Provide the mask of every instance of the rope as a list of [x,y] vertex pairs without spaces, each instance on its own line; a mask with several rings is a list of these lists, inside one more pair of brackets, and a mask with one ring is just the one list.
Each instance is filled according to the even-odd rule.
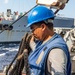
[[28,60],[28,51],[29,50],[25,49],[24,56],[24,61],[25,65],[24,63],[25,73],[26,75],[30,75],[29,66],[28,62],[27,64]]
[[[28,64],[28,62],[25,62],[25,58],[27,58],[27,60],[26,61],[28,60],[28,56],[26,57],[24,56],[20,59],[19,60],[16,60],[16,58],[23,54],[24,50],[27,49],[28,50],[28,55],[31,52],[31,48],[29,47],[29,43],[32,36],[27,33],[25,35],[22,39],[20,45],[18,53],[16,54],[15,58],[13,60],[10,64],[7,70],[6,70],[6,75],[8,75],[8,72],[9,71],[11,66],[12,66],[13,63],[16,60],[16,62],[12,70],[9,72],[9,75],[21,75],[22,74],[22,71],[25,65],[26,66],[26,69],[28,69],[28,67],[25,64]],[[28,70],[26,70],[27,72],[26,73],[28,73]],[[29,75],[29,74],[28,75]]]
[[19,50],[18,52],[12,61],[9,65],[9,66],[6,71],[6,75],[8,75],[8,72],[12,65],[16,59],[19,53],[21,46],[23,38],[20,43]]

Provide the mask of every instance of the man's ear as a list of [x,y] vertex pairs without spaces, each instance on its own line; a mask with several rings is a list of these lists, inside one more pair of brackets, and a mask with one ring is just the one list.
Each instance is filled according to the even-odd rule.
[[45,31],[46,26],[43,22],[41,25],[43,31],[44,29]]

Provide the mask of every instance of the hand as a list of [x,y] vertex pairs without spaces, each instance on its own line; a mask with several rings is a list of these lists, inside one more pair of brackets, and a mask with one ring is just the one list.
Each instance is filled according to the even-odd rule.
[[17,60],[21,60],[26,52],[27,53],[29,52],[27,51],[29,50],[25,49],[22,54],[20,54],[17,58]]
[[23,73],[22,75],[27,75]]
[[34,36],[32,36],[32,37],[29,44],[30,44],[31,49],[34,50],[36,46],[36,44]]

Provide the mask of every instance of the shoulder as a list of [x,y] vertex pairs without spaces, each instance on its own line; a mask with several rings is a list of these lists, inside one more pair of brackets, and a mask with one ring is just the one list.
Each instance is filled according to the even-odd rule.
[[56,48],[54,49],[52,49],[49,54],[48,56],[48,60],[52,59],[62,61],[60,60],[65,60],[63,59],[67,60],[67,57],[65,53],[62,49]]

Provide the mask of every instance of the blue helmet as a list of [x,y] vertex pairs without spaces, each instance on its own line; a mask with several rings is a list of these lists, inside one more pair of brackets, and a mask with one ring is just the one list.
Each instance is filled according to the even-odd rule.
[[32,9],[28,15],[28,23],[27,27],[28,27],[35,23],[45,20],[50,18],[54,18],[55,17],[53,11],[52,10],[47,8],[47,7],[40,5]]

